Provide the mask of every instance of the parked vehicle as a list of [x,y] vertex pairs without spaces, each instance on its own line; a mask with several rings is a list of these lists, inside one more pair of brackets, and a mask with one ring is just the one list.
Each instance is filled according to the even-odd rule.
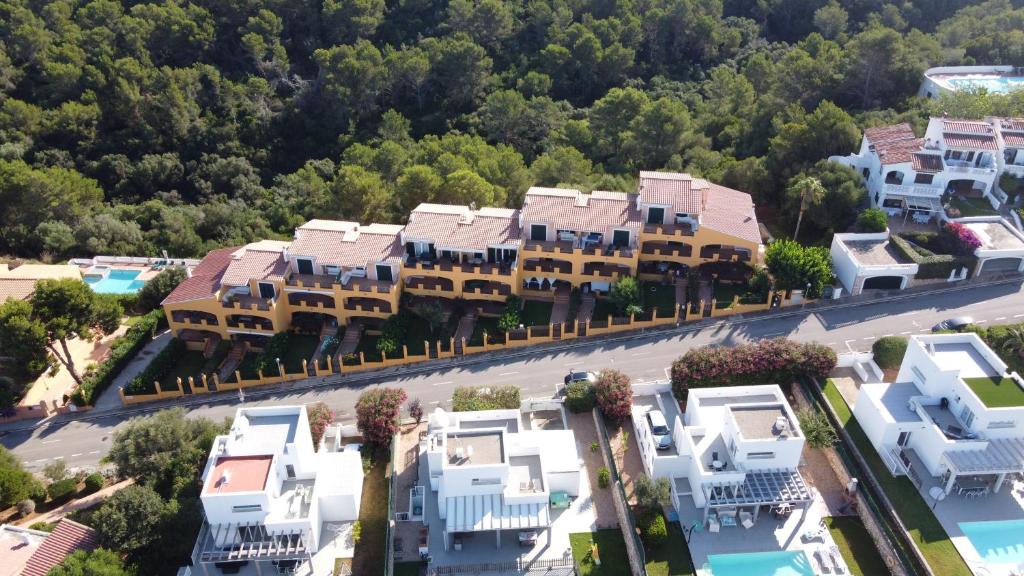
[[573,371],[571,369],[564,379],[564,384],[568,386],[571,382],[582,381],[590,382],[592,385],[597,379],[597,374],[589,371]]
[[937,332],[945,330],[954,330],[959,331],[974,323],[973,318],[968,316],[961,316],[944,320],[937,324],[932,329],[933,332]]
[[671,433],[664,416],[660,410],[651,410],[646,416],[657,450],[666,450],[672,447],[672,438]]

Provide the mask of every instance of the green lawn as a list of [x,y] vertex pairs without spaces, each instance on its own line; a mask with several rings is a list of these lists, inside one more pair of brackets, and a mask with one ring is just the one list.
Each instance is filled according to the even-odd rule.
[[1024,406],[1024,391],[1013,379],[998,376],[996,377],[987,377],[965,378],[965,382],[979,397],[986,406],[992,408]]
[[985,216],[995,215],[999,213],[992,208],[990,203],[982,198],[968,198],[956,195],[953,195],[950,201],[950,207],[959,209],[962,217]]
[[503,333],[498,326],[498,318],[488,317],[479,317],[476,322],[473,333],[467,342],[468,345],[475,346],[480,346],[483,342],[483,332],[487,332],[489,340],[493,342],[496,338],[502,342],[504,338]]
[[356,349],[354,353],[357,358],[359,356],[359,352],[363,352],[365,361],[379,361],[383,358],[375,346],[380,336],[373,336],[364,333],[361,337]]
[[738,296],[742,302],[749,297],[748,287],[744,284],[736,284],[716,282],[714,288],[714,297],[716,301],[716,308],[721,309],[729,308],[732,304],[735,296]]
[[893,477],[859,425],[853,418],[848,406],[831,380],[827,380],[824,389],[825,395],[853,440],[858,450],[867,462],[908,531],[933,571],[944,576],[971,576],[971,572],[924,500],[909,479],[905,476]]
[[853,576],[871,576],[888,573],[888,569],[878,553],[874,543],[859,517],[852,516],[825,518],[825,522]]
[[674,313],[676,301],[675,296],[675,286],[671,285],[665,285],[660,282],[647,281],[641,284],[641,296],[644,310],[657,309],[660,316],[670,315]]
[[[580,576],[618,576],[630,573],[628,558],[621,530],[617,529],[603,529],[592,533],[574,533],[569,536],[573,556],[581,568]],[[591,551],[591,544],[597,542],[599,558],[601,562],[600,567],[594,564]]]
[[393,572],[394,576],[418,576],[420,568],[424,564],[421,562],[395,562]]
[[614,305],[607,299],[599,298],[595,300],[595,305],[592,314],[591,321],[607,321],[609,316],[617,316],[618,313]]
[[309,335],[291,334],[288,339],[288,347],[281,361],[284,366],[286,373],[293,374],[302,371],[302,361],[310,359],[316,350],[319,343],[319,337],[314,335]]
[[553,303],[545,301],[525,300],[523,308],[521,312],[521,322],[525,327],[534,326],[544,326],[550,323],[551,314]]
[[191,392],[188,382],[188,377],[191,376],[195,379],[199,378],[207,362],[201,351],[185,350],[177,359],[170,370],[160,380],[161,389],[165,391],[176,389],[177,385],[177,378],[181,378],[183,382],[183,387],[186,391]]
[[647,549],[646,554],[646,570],[648,576],[692,576],[695,572],[683,532],[678,522],[668,522],[668,539],[659,549]]

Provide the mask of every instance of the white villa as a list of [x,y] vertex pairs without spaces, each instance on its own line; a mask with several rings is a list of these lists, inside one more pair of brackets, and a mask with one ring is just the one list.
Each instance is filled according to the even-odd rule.
[[315,450],[304,405],[238,409],[228,434],[215,438],[204,470],[201,497],[205,519],[193,553],[192,564],[184,573],[265,575],[282,574],[320,574],[347,550],[351,558],[351,546],[343,542],[347,527],[358,518],[363,478],[361,458],[358,451],[337,451],[340,443],[330,435],[338,431],[329,427],[320,451]]
[[438,407],[431,415],[427,432],[420,442],[421,457],[426,459],[430,490],[436,494],[436,507],[429,502],[427,523],[433,540],[435,534],[441,534],[444,551],[461,551],[470,538],[494,537],[490,555],[492,562],[497,549],[501,548],[503,533],[519,540],[520,545],[529,543],[531,537],[540,546],[551,547],[552,529],[555,516],[552,509],[581,495],[582,466],[573,431],[565,429],[535,429],[526,415],[517,409],[467,412],[446,412]]
[[1024,381],[1015,373],[1007,373],[1007,365],[973,333],[912,336],[895,383],[862,384],[855,403],[854,415],[867,436],[894,475],[909,475],[919,484],[937,483],[947,495],[952,492],[975,496],[999,491],[1008,475],[1024,471]]
[[923,138],[917,138],[908,123],[866,129],[859,152],[845,157],[834,156],[829,159],[857,169],[864,177],[872,205],[887,210],[892,216],[905,214],[925,223],[933,218],[946,219],[941,199],[947,194],[986,199],[995,209],[1007,196],[997,186],[1000,175],[1005,171],[1019,177],[1024,175],[1024,119],[988,118],[980,121],[943,118],[931,118]]
[[[805,440],[797,418],[778,385],[724,387],[689,390],[685,415],[681,414],[668,382],[634,385],[633,424],[645,472],[653,478],[668,478],[671,482],[672,502],[679,511],[694,507],[703,511],[703,522],[728,524],[737,520],[755,522],[763,506],[808,504],[813,498],[798,469]],[[657,450],[646,414],[652,410],[661,410],[672,434],[672,445],[667,449]]]

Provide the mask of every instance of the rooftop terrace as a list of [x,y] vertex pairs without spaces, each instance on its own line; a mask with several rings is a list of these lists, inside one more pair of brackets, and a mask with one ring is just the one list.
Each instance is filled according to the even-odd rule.
[[997,377],[999,373],[976,347],[970,342],[952,342],[936,343],[926,343],[926,348],[932,351],[931,356],[939,367],[944,371],[959,369],[960,375],[963,379],[982,377]]
[[855,240],[842,242],[849,250],[852,256],[863,265],[882,266],[890,265],[913,264],[910,260],[902,256],[891,244],[890,240]]
[[447,450],[448,464],[452,466],[479,465],[492,465],[504,462],[503,438],[501,431],[469,431],[449,432],[447,436]]
[[982,243],[982,248],[989,250],[1017,250],[1024,249],[1024,242],[1018,233],[1008,227],[1003,219],[994,221],[972,222],[963,222],[964,226],[974,232]]
[[217,459],[214,469],[204,487],[204,494],[218,494],[260,491],[264,489],[272,462],[273,457],[269,455],[261,455],[257,456],[222,456]]
[[[785,410],[782,406],[731,406],[730,410],[744,439],[751,440],[758,440],[778,438],[783,438],[787,436],[798,436],[792,422],[790,422]],[[776,423],[779,417],[785,418],[787,424],[784,430],[776,429]]]

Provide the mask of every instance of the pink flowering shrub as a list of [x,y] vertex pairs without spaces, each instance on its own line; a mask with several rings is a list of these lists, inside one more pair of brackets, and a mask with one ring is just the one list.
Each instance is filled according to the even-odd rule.
[[606,369],[600,373],[593,387],[597,403],[601,411],[607,419],[617,424],[622,422],[631,414],[632,396],[632,390],[629,377],[618,370]]
[[732,347],[703,347],[690,350],[671,364],[671,377],[674,391],[679,398],[684,398],[689,388],[766,384],[778,384],[786,388],[795,380],[804,377],[823,378],[834,369],[837,360],[835,352],[829,347],[816,343],[802,343],[780,338]]
[[318,446],[327,426],[334,420],[335,414],[326,404],[319,402],[307,406],[307,417],[314,446]]
[[375,388],[361,394],[356,404],[357,425],[363,436],[364,441],[375,448],[386,449],[390,444],[392,438],[398,429],[398,418],[402,404],[408,399],[405,390],[394,388]]
[[974,232],[959,222],[950,222],[945,225],[944,232],[949,236],[952,243],[952,251],[964,255],[971,255],[978,248],[982,245],[981,241]]

